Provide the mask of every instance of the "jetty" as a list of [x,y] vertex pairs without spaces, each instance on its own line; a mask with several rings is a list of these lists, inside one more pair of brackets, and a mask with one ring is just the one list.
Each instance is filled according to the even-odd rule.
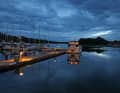
[[45,53],[34,56],[24,56],[17,58],[18,57],[6,60],[1,60],[0,63],[0,71],[12,70],[13,69],[24,66],[35,63],[49,59],[55,57],[62,55],[66,53],[66,49],[61,49],[55,50],[57,49],[51,49],[50,52],[43,54]]

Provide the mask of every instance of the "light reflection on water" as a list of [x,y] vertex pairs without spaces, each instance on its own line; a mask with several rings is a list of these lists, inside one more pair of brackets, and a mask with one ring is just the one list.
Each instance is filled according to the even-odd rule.
[[[79,59],[79,64],[77,65],[72,65],[68,64],[68,55],[67,54],[54,58],[25,67],[16,69],[16,70],[11,71],[3,73],[0,74],[0,82],[1,93],[12,93],[10,92],[17,93],[81,93],[79,92],[86,93],[100,93],[104,92],[115,93],[119,93],[120,91],[120,54],[120,49],[118,48],[103,48],[106,50],[100,53],[95,52],[83,52]],[[70,59],[69,61],[76,61],[77,56],[76,58],[74,55],[75,59],[76,60],[72,60]]]
[[101,53],[98,53],[94,52],[90,54],[100,57],[109,59],[111,57],[107,54]]

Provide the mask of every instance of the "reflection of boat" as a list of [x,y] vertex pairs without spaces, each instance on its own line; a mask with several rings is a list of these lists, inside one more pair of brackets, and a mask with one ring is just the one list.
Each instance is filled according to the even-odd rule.
[[79,54],[75,53],[76,54],[71,53],[73,54],[68,54],[68,61],[67,59],[68,64],[79,64]]

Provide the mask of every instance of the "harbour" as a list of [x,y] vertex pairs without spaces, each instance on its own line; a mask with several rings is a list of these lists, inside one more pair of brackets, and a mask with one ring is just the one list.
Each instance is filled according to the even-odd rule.
[[[71,41],[66,44],[67,46],[67,48],[55,47],[57,46],[53,47],[49,47],[50,43],[50,41],[48,41],[45,43],[41,43],[39,39],[33,39],[30,43],[30,39],[29,38],[26,38],[26,40],[28,39],[29,42],[25,42],[25,39],[20,35],[19,37],[14,37],[14,35],[11,39],[11,36],[3,33],[2,35],[1,33],[2,39],[0,47],[0,49],[3,53],[5,58],[6,59],[0,60],[0,71],[5,71],[13,69],[30,64],[31,64],[42,61],[62,55],[67,53],[68,54],[72,54],[70,55],[74,54],[72,55],[79,54],[81,51],[82,53],[82,47],[80,46],[78,41]],[[16,42],[15,43],[14,38],[15,38],[19,41]]]
[[0,93],[120,93],[120,0],[58,0],[0,0]]

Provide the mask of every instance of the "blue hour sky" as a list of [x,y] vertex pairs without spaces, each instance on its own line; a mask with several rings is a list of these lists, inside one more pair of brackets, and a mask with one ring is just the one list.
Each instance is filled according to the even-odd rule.
[[[47,39],[51,40],[62,41],[77,40],[81,38],[93,37],[97,37],[100,36],[110,40],[114,40],[116,39],[120,40],[120,0],[0,0],[0,31],[6,32],[6,31],[10,34],[17,35],[21,34],[26,36],[35,38],[39,38],[39,36],[43,39]],[[8,30],[5,29],[9,28],[8,29]]]

